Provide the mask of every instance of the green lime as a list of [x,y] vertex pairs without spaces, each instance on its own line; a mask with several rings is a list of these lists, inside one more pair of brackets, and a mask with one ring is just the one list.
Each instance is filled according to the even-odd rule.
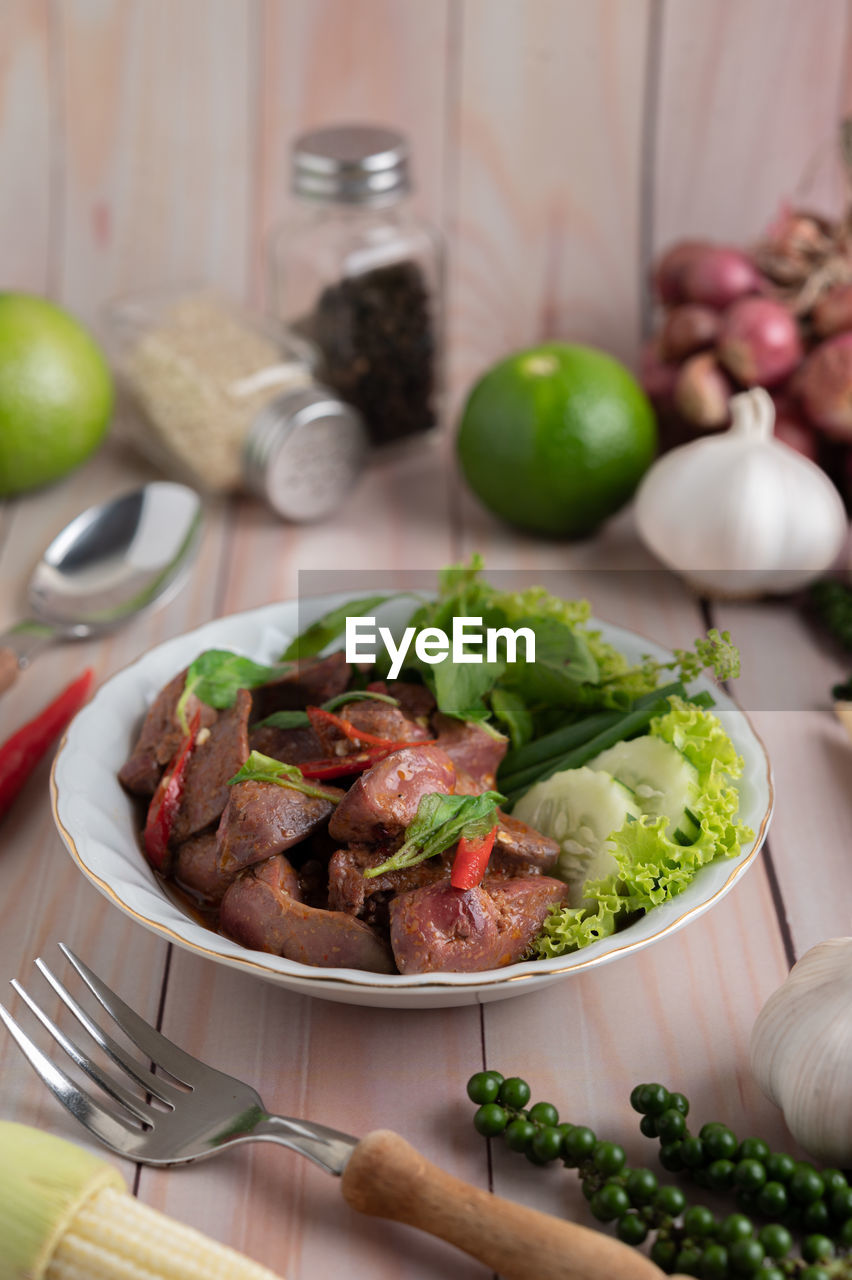
[[74,468],[96,449],[108,428],[113,403],[112,379],[102,352],[88,332],[68,313],[43,298],[22,294],[0,292],[0,498],[53,482]]
[[657,440],[656,421],[648,399],[628,370],[613,358],[594,348],[553,342],[512,355],[491,368],[472,389],[464,408],[457,440],[458,457],[467,482],[484,505],[495,514],[524,529],[550,536],[583,537],[627,503],[655,454]]

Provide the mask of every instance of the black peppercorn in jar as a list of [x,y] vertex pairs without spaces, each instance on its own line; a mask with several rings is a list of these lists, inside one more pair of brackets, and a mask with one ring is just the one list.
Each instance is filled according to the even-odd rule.
[[276,311],[283,320],[314,343],[322,355],[322,379],[362,413],[372,444],[381,445],[423,435],[437,425],[439,415],[443,308],[443,252],[440,234],[409,210],[410,172],[408,148],[404,137],[386,128],[353,125],[320,129],[298,138],[293,148],[293,189],[299,211],[274,234],[272,245],[273,285]]

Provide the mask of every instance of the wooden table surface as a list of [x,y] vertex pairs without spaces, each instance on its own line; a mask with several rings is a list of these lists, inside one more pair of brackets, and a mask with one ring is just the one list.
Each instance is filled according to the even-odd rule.
[[[554,1101],[563,1116],[624,1143],[631,1161],[655,1164],[655,1146],[640,1136],[627,1099],[634,1083],[655,1078],[689,1094],[696,1119],[719,1119],[789,1150],[791,1142],[779,1113],[761,1094],[749,1072],[746,1047],[755,1015],[796,958],[819,940],[849,932],[852,895],[852,747],[831,712],[829,689],[846,672],[788,602],[707,605],[688,594],[676,578],[655,568],[634,539],[628,511],[592,541],[571,545],[543,544],[496,526],[461,493],[440,444],[374,465],[334,518],[315,527],[285,526],[254,503],[237,500],[210,507],[200,557],[180,595],[109,638],[61,645],[41,655],[0,703],[0,737],[5,738],[89,663],[101,682],[150,647],[211,618],[297,595],[303,570],[437,568],[478,549],[490,570],[512,570],[527,584],[548,572],[564,594],[588,596],[597,615],[671,645],[687,645],[710,624],[729,628],[741,649],[743,672],[736,692],[768,748],[775,774],[776,810],[765,849],[727,896],[682,930],[612,964],[568,976],[545,991],[481,1006],[420,1011],[360,1008],[301,996],[180,950],[140,927],[104,899],[75,869],[53,826],[48,796],[48,761],[43,762],[0,828],[0,980],[16,978],[47,997],[32,963],[37,955],[63,969],[56,944],[65,940],[133,1005],[191,1052],[254,1083],[270,1108],[358,1133],[392,1126],[445,1168],[476,1184],[557,1214],[590,1221],[575,1178],[560,1167],[537,1168],[474,1133],[464,1082],[483,1065],[528,1078],[536,1098]],[[408,1229],[358,1217],[341,1200],[337,1181],[280,1147],[257,1145],[177,1170],[123,1169],[141,1199],[237,1248],[291,1280],[331,1276],[417,1280],[486,1275],[481,1265]],[[80,509],[149,477],[144,465],[109,443],[94,460],[57,486],[0,508],[0,625],[23,615],[26,579],[44,544]],[[80,1142],[85,1135],[39,1084],[7,1035],[0,1036],[0,1114]]]

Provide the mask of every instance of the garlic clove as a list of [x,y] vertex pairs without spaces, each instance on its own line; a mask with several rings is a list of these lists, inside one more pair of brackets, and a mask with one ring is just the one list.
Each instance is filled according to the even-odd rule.
[[750,1040],[750,1059],[753,1075],[766,1095],[781,1108],[790,1133],[809,1154],[828,1164],[843,1167],[852,1166],[852,938],[835,938],[817,945],[800,959],[780,988],[772,994],[757,1017]]
[[797,589],[827,569],[839,555],[847,534],[847,515],[835,486],[817,465],[773,437],[774,405],[766,390],[758,388],[731,398],[732,425],[728,430],[669,451],[651,467],[638,488],[635,507],[637,527],[641,538],[658,559],[707,594],[748,597],[783,593]]

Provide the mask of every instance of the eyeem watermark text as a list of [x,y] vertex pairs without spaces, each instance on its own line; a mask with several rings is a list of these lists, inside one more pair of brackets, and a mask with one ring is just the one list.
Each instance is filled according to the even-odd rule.
[[[435,665],[449,659],[454,663],[480,663],[502,660],[512,663],[519,661],[535,663],[535,632],[529,627],[482,628],[482,617],[453,617],[451,636],[438,627],[425,627],[415,634],[415,626],[407,627],[397,643],[391,630],[382,626],[376,627],[376,617],[347,617],[345,631],[345,659],[351,663],[374,663],[377,659],[377,642],[381,642],[391,659],[389,678],[396,679],[405,665],[405,661],[413,640],[415,656],[423,663]],[[523,655],[518,657],[519,641],[523,641]]]

